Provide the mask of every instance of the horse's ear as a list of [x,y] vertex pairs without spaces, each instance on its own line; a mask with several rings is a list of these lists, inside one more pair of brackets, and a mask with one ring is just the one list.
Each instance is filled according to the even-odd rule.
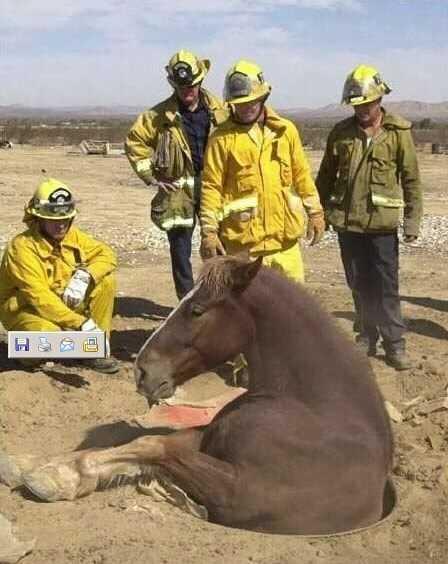
[[249,262],[241,262],[236,265],[232,271],[232,289],[238,291],[242,291],[246,289],[257,274],[261,266],[263,261],[262,257],[258,257],[255,261]]

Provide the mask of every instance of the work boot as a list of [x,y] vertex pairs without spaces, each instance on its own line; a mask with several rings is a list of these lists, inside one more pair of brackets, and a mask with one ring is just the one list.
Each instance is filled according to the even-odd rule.
[[405,351],[406,350],[399,348],[401,349],[394,349],[386,350],[386,354],[385,359],[387,364],[394,368],[398,371],[402,371],[407,370],[413,367],[413,363]]
[[101,358],[87,359],[84,361],[85,365],[95,371],[107,374],[116,374],[119,370],[119,365],[117,361],[111,357],[106,358]]
[[376,347],[376,340],[375,340],[364,334],[360,334],[356,336],[355,341],[356,347],[363,353],[370,357],[375,357],[377,352]]

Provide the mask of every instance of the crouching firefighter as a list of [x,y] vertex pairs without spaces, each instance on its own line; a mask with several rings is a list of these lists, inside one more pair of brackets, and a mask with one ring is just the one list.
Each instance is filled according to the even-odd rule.
[[[42,182],[25,208],[24,221],[28,228],[13,238],[6,248],[0,268],[0,320],[6,330],[27,331],[58,331],[62,330],[105,331],[109,340],[116,285],[114,273],[117,263],[113,249],[72,225],[77,212],[72,192],[66,185],[56,179],[48,179]],[[102,359],[89,359],[85,361],[88,366],[99,372],[114,373],[119,369],[116,360],[111,357]]]
[[197,58],[192,52],[181,50],[172,57],[166,67],[168,81],[174,90],[170,97],[140,115],[128,134],[125,145],[127,156],[136,174],[149,186],[158,190],[151,203],[151,218],[158,227],[167,233],[169,242],[173,277],[177,296],[180,300],[193,286],[191,259],[192,236],[200,201],[201,181],[204,151],[210,131],[228,116],[220,100],[202,87],[202,82],[210,67],[210,60]]

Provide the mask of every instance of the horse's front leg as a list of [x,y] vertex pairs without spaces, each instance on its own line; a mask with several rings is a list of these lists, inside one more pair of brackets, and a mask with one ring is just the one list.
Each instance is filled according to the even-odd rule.
[[[163,441],[170,436],[144,436],[118,447],[81,450],[54,457],[46,464],[38,467],[27,473],[22,474],[22,483],[37,496],[47,501],[72,500],[90,494],[102,485],[106,486],[119,476],[134,478],[147,472],[159,457],[163,455]],[[176,433],[186,449],[192,450],[199,449],[202,433],[201,428],[194,428],[180,431]]]
[[85,450],[54,458],[47,464],[23,475],[24,485],[36,495],[45,501],[72,500],[95,491],[102,484],[108,484],[118,476],[137,476],[143,474],[150,466],[155,465],[163,468],[171,474],[176,484],[181,487],[197,501],[209,507],[211,499],[219,505],[222,499],[228,499],[234,484],[234,471],[232,466],[199,452],[203,431],[199,427],[176,432],[166,436],[148,436],[139,438],[125,445],[113,448]]

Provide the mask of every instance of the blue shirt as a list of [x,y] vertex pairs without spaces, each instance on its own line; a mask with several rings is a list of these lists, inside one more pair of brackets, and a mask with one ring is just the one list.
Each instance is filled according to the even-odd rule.
[[184,130],[186,134],[192,157],[195,176],[199,176],[202,173],[205,148],[210,130],[210,117],[209,110],[201,97],[199,103],[196,109],[191,111],[179,102],[179,109],[182,119]]

